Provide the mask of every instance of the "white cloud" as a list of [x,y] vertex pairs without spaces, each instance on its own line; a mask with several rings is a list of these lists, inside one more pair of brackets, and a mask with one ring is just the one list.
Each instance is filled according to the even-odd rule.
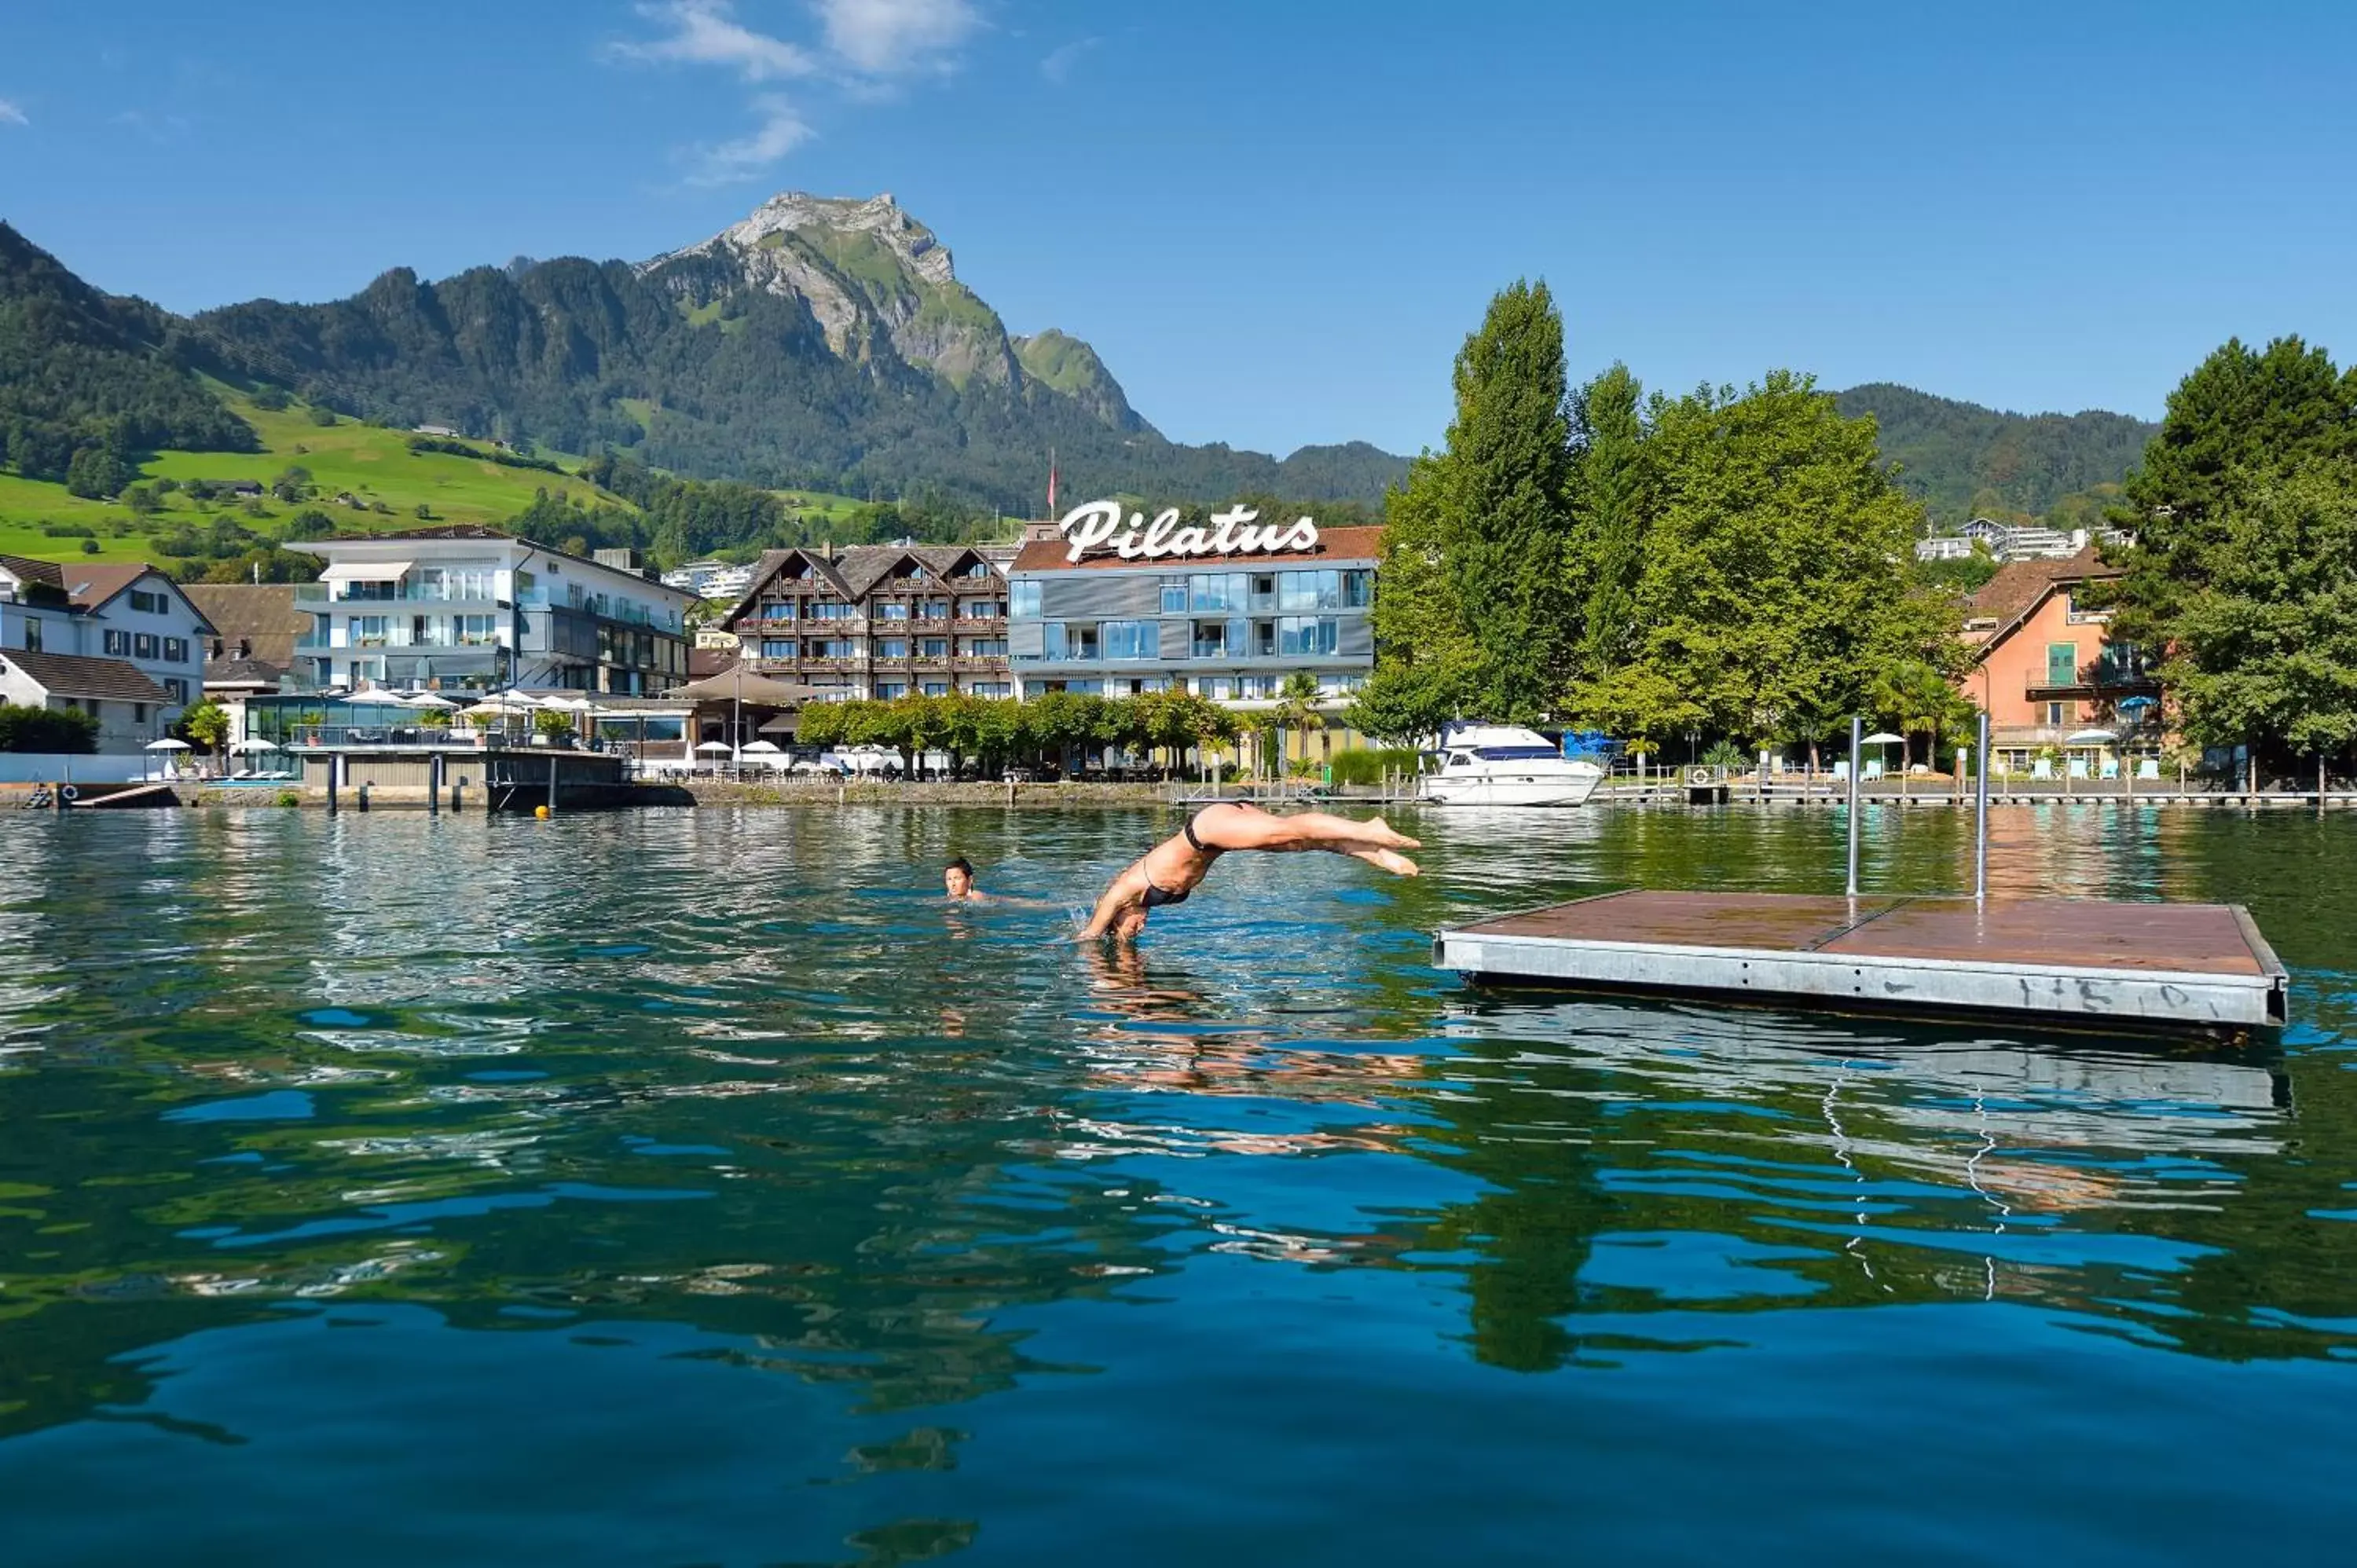
[[29,122],[23,111],[13,101],[0,98],[0,124],[28,125]]
[[1103,41],[1095,36],[1068,43],[1053,50],[1040,61],[1039,69],[1042,76],[1056,85],[1063,85],[1082,58]]
[[757,95],[750,106],[762,117],[759,124],[748,134],[719,145],[696,149],[693,156],[695,167],[687,181],[699,186],[726,185],[756,177],[814,135],[814,132],[787,99],[774,93]]
[[611,47],[615,55],[652,63],[682,63],[722,66],[735,70],[748,82],[812,75],[818,67],[811,53],[796,44],[748,28],[735,20],[729,0],[650,0],[634,7],[641,16],[666,26],[671,31],[654,39],[620,41]]
[[980,19],[970,0],[815,0],[829,48],[856,70],[879,77],[948,66],[952,53],[979,28]]

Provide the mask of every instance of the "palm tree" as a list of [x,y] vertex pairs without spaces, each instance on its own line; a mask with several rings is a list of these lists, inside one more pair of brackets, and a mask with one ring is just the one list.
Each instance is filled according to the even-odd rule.
[[[1305,735],[1324,728],[1325,719],[1318,707],[1321,693],[1316,677],[1306,671],[1296,671],[1286,677],[1279,690],[1272,716],[1281,733],[1297,731]],[[1277,749],[1279,765],[1278,773],[1282,776],[1284,746],[1281,738]]]

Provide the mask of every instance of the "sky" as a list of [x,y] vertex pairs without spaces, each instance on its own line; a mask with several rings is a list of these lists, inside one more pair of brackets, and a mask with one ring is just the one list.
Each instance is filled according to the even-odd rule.
[[2249,3],[1687,4],[1214,0],[1149,5],[1070,0],[416,0],[398,8],[276,0],[0,0],[0,216],[98,286],[188,311],[256,296],[310,301],[349,295],[396,263],[432,278],[518,255],[646,258],[709,235],[782,188],[862,197],[888,190],[952,250],[959,274],[1019,334],[1056,326],[1095,345],[1140,412],[1173,438],[1272,450],[1357,438],[1405,453],[1442,444],[1451,410],[1450,362],[1494,291],[1520,277],[1545,278],[1563,309],[1574,379],[1624,360],[1650,388],[1746,381],[1787,366],[1835,388],[1878,380],[2023,412],[2104,408],[2155,418],[2173,385],[2218,343],[2294,334],[2357,358],[2357,201],[2351,199],[2357,5]]

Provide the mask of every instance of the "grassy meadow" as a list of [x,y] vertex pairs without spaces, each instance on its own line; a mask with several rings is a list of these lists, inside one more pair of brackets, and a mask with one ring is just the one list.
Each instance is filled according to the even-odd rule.
[[[201,532],[215,519],[226,517],[264,535],[296,511],[317,507],[349,532],[389,532],[428,525],[415,514],[420,503],[429,509],[431,523],[500,523],[528,508],[540,487],[629,509],[630,503],[587,483],[576,473],[554,474],[441,453],[414,453],[406,447],[410,434],[339,418],[332,426],[317,425],[299,403],[281,411],[263,410],[228,388],[215,386],[217,395],[257,431],[266,449],[260,454],[167,451],[155,455],[140,469],[139,482],[252,479],[267,486],[292,464],[308,469],[317,499],[291,504],[265,495],[261,517],[247,515],[241,501],[198,502],[178,489],[163,496],[163,509],[139,519],[119,501],[92,500],[70,495],[63,486],[0,472],[0,553],[43,559],[163,560],[153,541],[188,527]],[[847,497],[805,491],[780,492],[815,523],[847,517],[861,504]],[[86,551],[81,538],[48,536],[43,524],[91,527],[98,551]],[[580,458],[543,453],[565,467],[576,467]],[[359,509],[332,502],[342,492],[363,503]]]

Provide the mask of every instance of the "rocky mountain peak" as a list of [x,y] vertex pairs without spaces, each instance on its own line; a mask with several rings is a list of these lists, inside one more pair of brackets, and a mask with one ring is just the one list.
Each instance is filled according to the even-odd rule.
[[809,234],[823,242],[828,235],[867,236],[891,253],[914,278],[938,286],[955,281],[951,253],[933,232],[909,215],[888,191],[866,199],[823,197],[799,191],[784,191],[768,199],[743,220],[706,240],[642,265],[642,272],[681,257],[731,252],[746,253],[779,247],[782,235]]

